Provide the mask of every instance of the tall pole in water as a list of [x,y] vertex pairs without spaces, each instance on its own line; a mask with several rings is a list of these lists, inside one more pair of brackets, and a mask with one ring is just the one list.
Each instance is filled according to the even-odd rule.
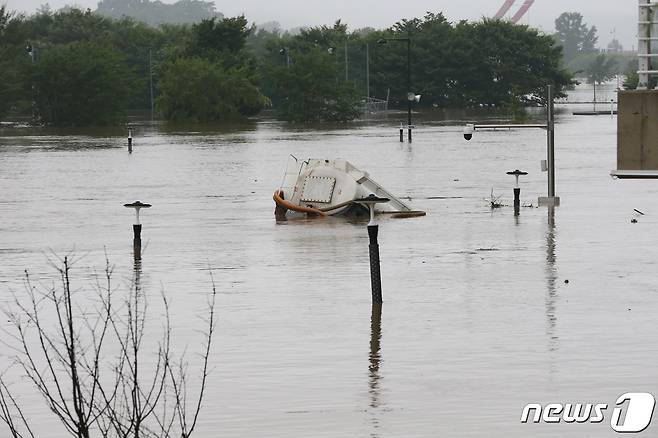
[[[407,44],[407,110],[408,119],[407,117],[408,140],[411,144],[412,140],[412,117],[411,113],[412,107],[412,102],[416,100],[415,94],[411,89],[411,38],[386,38],[377,40],[378,44],[385,44],[389,41],[405,41]],[[402,134],[401,136],[400,141],[403,142]],[[388,102],[388,96],[387,99]]]
[[141,234],[142,226],[140,222],[139,213],[140,209],[145,208],[150,208],[152,204],[143,203],[139,201],[137,201],[128,204],[124,204],[124,207],[131,208],[135,209],[135,222],[133,225],[133,245],[134,257],[135,261],[141,260]]
[[385,203],[391,200],[388,198],[381,198],[372,194],[367,197],[359,199],[355,199],[353,203],[361,204],[369,210],[370,218],[367,228],[369,239],[369,253],[371,281],[371,292],[373,305],[383,303],[382,293],[378,237],[378,226],[375,221],[375,205],[378,203]]
[[349,66],[348,55],[348,45],[347,38],[345,39],[344,48],[345,68],[345,81],[347,82],[349,79],[349,69],[348,64]]
[[155,119],[154,118],[154,98],[153,81],[152,60],[152,51],[150,47],[149,49],[149,75],[150,97],[150,102],[151,120]]
[[369,53],[369,43],[366,43],[366,81],[367,97],[368,101],[370,97],[370,74]]
[[408,92],[407,96],[408,110],[408,140],[410,144],[412,141],[412,121],[411,117],[412,105],[412,100],[411,96],[414,94],[411,89],[411,64],[410,60],[411,54],[411,39],[407,37],[407,86]]
[[547,99],[547,153],[548,175],[548,198],[555,198],[555,152],[554,148],[555,144],[555,131],[554,108],[554,103],[553,86],[548,84]]

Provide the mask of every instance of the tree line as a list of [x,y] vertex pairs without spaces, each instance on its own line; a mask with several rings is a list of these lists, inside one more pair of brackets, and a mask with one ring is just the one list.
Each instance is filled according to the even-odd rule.
[[[405,105],[408,91],[423,95],[419,105],[439,107],[510,106],[541,102],[546,84],[554,84],[560,94],[572,83],[571,75],[562,65],[562,47],[555,38],[529,27],[496,20],[450,22],[440,13],[428,13],[422,18],[404,19],[385,29],[366,28],[350,31],[345,23],[305,28],[295,35],[275,28],[265,29],[250,25],[246,17],[210,17],[193,24],[163,24],[154,27],[130,18],[110,18],[91,11],[69,8],[54,12],[43,9],[28,17],[0,8],[0,118],[10,113],[30,115],[39,123],[66,126],[115,124],[125,120],[126,109],[150,109],[152,95],[158,116],[171,121],[210,122],[248,117],[270,107],[280,119],[299,121],[329,120],[342,122],[357,117],[366,96],[390,99],[391,105]],[[407,38],[410,42],[411,90],[407,85]]]

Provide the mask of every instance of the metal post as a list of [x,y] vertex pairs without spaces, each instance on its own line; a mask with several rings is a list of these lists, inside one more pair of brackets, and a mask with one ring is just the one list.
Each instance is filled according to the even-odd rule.
[[370,96],[370,73],[369,52],[369,43],[366,43],[366,80],[367,98],[369,102]]
[[404,130],[402,122],[400,124],[399,134],[400,132],[400,141],[401,143],[404,142]]
[[[378,239],[378,225],[368,225],[369,245],[370,267],[371,279],[372,301],[373,304],[380,304],[383,302],[381,284],[380,264]],[[373,211],[374,207],[372,207]]]
[[142,208],[150,208],[152,204],[147,204],[136,201],[128,204],[124,204],[124,207],[131,208],[135,209],[135,222],[133,225],[133,250],[135,262],[141,260],[141,234],[142,226],[139,219],[139,210]]
[[346,38],[344,45],[344,49],[345,67],[345,80],[346,82],[349,80],[349,76],[348,69],[349,71],[348,62],[348,43]]
[[154,116],[154,93],[153,86],[152,55],[152,51],[150,47],[149,49],[149,75],[150,97],[150,103],[151,119],[153,122]]
[[[407,85],[408,93],[412,93],[411,86],[411,61],[410,63],[411,57],[411,40],[409,37],[407,40]],[[411,113],[412,109],[412,101],[407,97],[408,109],[408,140],[410,144],[412,141],[412,117]]]
[[515,176],[515,186],[513,190],[514,196],[514,215],[519,217],[520,211],[520,192],[519,177],[527,175],[527,172],[521,171],[518,169],[506,173],[509,175]]
[[549,84],[548,88],[547,99],[547,153],[548,175],[548,198],[555,198],[555,153],[554,151],[555,135],[554,106],[553,86]]
[[131,153],[132,153],[132,145],[133,141],[132,136],[132,132],[130,128],[128,131],[128,152]]
[[367,197],[358,199],[351,201],[369,209],[370,220],[367,227],[369,238],[369,250],[370,264],[371,282],[372,304],[382,304],[381,280],[378,238],[378,226],[375,221],[375,205],[378,203],[385,203],[391,200],[388,198],[382,198],[372,194]]

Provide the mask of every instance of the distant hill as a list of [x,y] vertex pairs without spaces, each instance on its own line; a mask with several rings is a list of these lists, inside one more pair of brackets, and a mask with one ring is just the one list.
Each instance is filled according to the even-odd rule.
[[172,4],[167,4],[158,0],[154,1],[144,0],[103,0],[98,3],[98,7],[94,13],[112,18],[130,17],[154,26],[167,23],[172,24],[182,24],[199,22],[201,20],[215,17],[219,18],[223,18],[223,14],[216,11],[214,3],[210,1],[194,0],[180,0]]

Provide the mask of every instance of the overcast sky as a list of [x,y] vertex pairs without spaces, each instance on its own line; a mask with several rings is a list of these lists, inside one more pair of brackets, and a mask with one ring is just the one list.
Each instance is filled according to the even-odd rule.
[[[374,0],[234,0],[229,2],[225,1],[216,1],[217,10],[229,16],[238,15],[244,13],[250,21],[258,23],[277,21],[285,28],[308,25],[329,24],[340,18],[352,28],[369,27],[387,27],[402,18],[409,18],[423,15],[425,11],[442,12],[452,21],[464,19],[477,19],[495,14],[503,0],[404,0],[400,1]],[[614,31],[625,48],[629,49],[636,46],[637,12],[637,0],[536,0],[535,4],[522,22],[539,28],[547,32],[553,32],[555,18],[565,11],[577,11],[583,14],[587,23],[591,25],[596,25],[599,30],[599,44],[604,47],[611,40]],[[6,2],[10,8],[32,12],[45,0],[0,0],[0,3]],[[54,9],[73,3],[81,7],[95,9],[98,0],[49,0],[50,6]],[[524,0],[516,0],[518,5],[522,4]],[[165,3],[173,3],[173,0],[164,0]]]

